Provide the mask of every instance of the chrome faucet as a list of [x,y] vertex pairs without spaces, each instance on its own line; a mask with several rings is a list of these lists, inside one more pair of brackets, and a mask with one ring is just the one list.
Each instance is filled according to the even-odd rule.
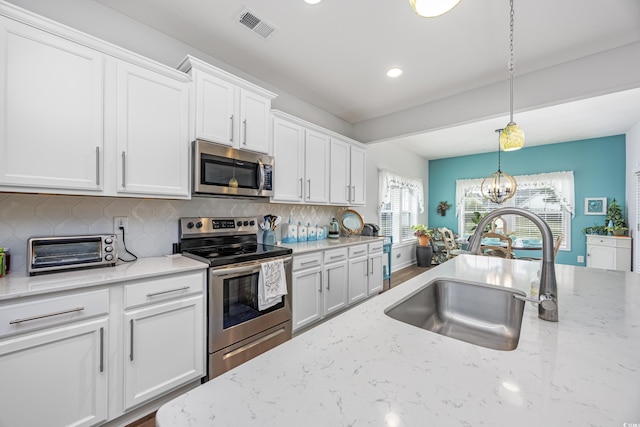
[[510,207],[503,207],[490,212],[479,221],[475,233],[469,238],[468,251],[475,254],[480,247],[482,238],[483,231],[491,220],[499,216],[508,214],[519,215],[528,219],[534,223],[540,231],[542,235],[542,264],[539,287],[539,299],[532,300],[538,304],[538,317],[543,320],[554,322],[558,321],[557,283],[556,279],[554,257],[553,238],[551,230],[547,223],[537,215],[529,211],[520,208]]

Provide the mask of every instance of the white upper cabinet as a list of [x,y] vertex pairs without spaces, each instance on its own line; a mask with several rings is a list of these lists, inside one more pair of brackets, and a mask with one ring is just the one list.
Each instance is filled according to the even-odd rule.
[[187,76],[180,78],[181,73],[176,72],[176,76],[167,76],[120,60],[118,64],[117,108],[117,192],[124,193],[165,196],[189,197],[189,132],[188,128],[189,108],[189,80]]
[[272,152],[271,145],[271,100],[277,96],[273,93],[191,56],[187,56],[179,67],[180,70],[188,73],[192,76],[195,86],[195,137],[201,139],[237,148],[270,154]]
[[330,138],[325,134],[309,129],[305,129],[305,187],[304,191],[305,195],[305,202],[310,203],[327,203],[329,198],[329,186],[328,182],[329,172],[330,150]]
[[366,177],[366,150],[358,145],[336,138],[331,138],[331,162],[330,185],[330,201],[332,204],[347,205],[365,205],[366,201],[365,187]]
[[0,185],[16,187],[13,191],[25,191],[25,187],[36,187],[50,191],[57,189],[83,190],[90,192],[99,192],[103,187],[104,142],[103,137],[103,92],[104,54],[65,39],[0,16],[0,100],[2,104],[0,121]]
[[7,3],[0,3],[0,130],[0,191],[15,191],[88,195],[161,197],[166,198],[189,198],[190,88],[191,79],[188,75],[47,19],[43,19]]
[[274,142],[275,172],[274,175],[274,201],[301,203],[303,199],[304,159],[304,129],[298,125],[274,116],[273,124]]

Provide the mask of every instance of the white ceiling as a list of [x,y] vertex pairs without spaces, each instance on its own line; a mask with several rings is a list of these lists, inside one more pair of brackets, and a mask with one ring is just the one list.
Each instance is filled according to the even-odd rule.
[[[102,3],[331,113],[352,124],[393,113],[504,80],[507,76],[509,5],[507,0],[464,0],[448,14],[434,19],[419,18],[411,9],[408,0],[325,0],[317,5],[308,5],[301,0],[97,0]],[[527,73],[600,52],[640,41],[640,0],[515,0],[515,75]],[[565,133],[573,138],[578,134],[585,138],[625,132],[640,119],[640,104],[640,92],[633,92],[518,114],[516,121],[527,131],[527,140],[539,144],[559,141],[549,136]],[[472,124],[399,139],[398,143],[428,158],[438,158],[491,150],[497,143],[491,130],[504,126],[507,120],[502,118],[477,125]],[[265,41],[235,21],[245,7],[278,29]],[[385,76],[386,70],[394,65],[403,68],[405,73],[395,81]]]

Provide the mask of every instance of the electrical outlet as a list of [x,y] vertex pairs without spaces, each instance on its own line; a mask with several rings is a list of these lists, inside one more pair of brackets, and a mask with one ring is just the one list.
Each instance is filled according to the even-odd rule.
[[584,256],[579,255],[578,257],[577,255],[577,262],[580,263],[584,263]]
[[128,230],[128,217],[114,217],[113,220],[113,227],[114,233],[118,233],[121,231],[120,228],[123,228],[125,231]]

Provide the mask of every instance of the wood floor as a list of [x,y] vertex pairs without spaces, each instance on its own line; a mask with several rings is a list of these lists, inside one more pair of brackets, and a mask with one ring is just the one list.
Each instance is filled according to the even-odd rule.
[[[395,287],[408,280],[428,270],[433,267],[419,267],[415,264],[392,273],[391,288]],[[155,412],[154,412],[130,424],[125,427],[155,427]]]

